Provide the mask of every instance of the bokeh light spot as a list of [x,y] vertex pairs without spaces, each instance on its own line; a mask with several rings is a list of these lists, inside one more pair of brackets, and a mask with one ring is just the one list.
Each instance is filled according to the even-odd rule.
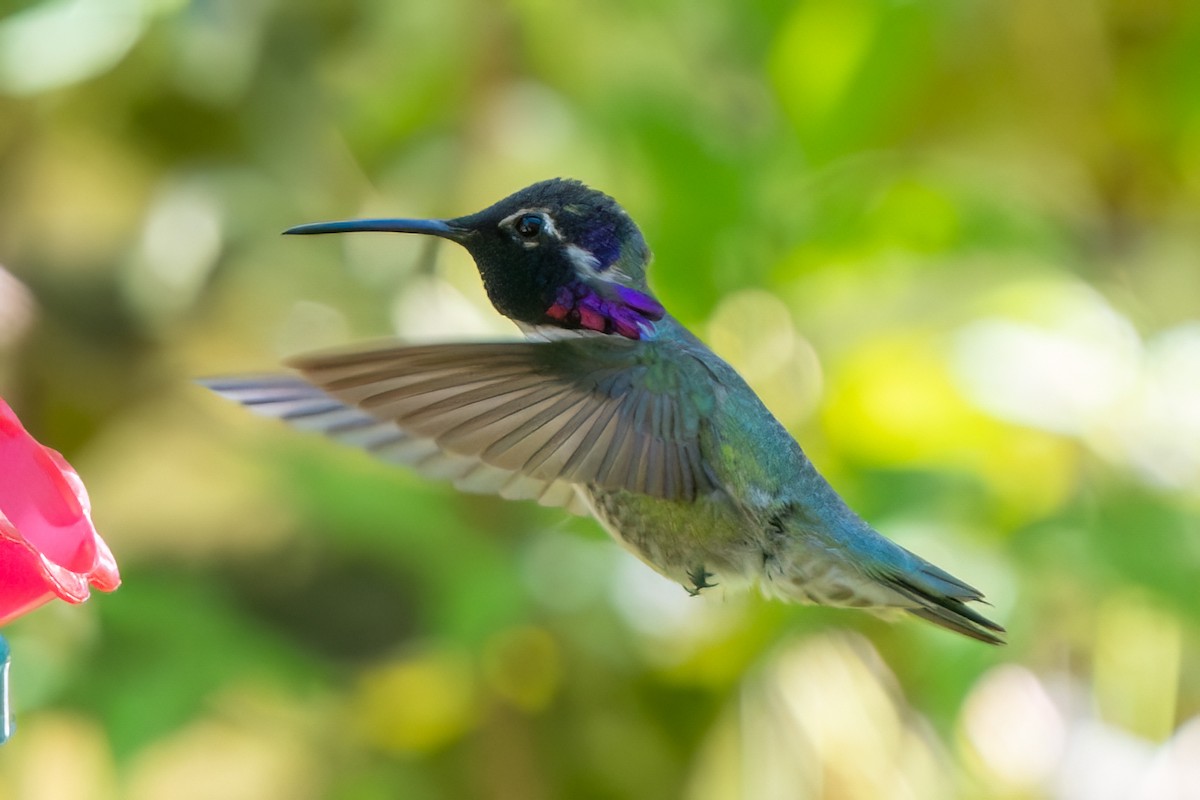
[[78,82],[102,73],[120,61],[137,41],[144,27],[144,13],[139,0],[51,0],[31,7],[0,22],[0,88],[15,94],[33,94]]
[[355,700],[355,718],[362,735],[376,747],[390,752],[415,754],[435,750],[452,742],[472,727],[477,717],[476,690],[469,666],[464,659],[449,652],[428,652],[386,663],[364,673],[360,680]]

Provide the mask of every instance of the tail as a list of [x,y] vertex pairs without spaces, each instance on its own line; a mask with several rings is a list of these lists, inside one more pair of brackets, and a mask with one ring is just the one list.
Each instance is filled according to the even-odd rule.
[[875,579],[915,605],[904,605],[904,610],[942,627],[985,643],[996,645],[1006,644],[1000,634],[1006,633],[1004,628],[966,605],[969,602],[986,602],[980,591],[915,555],[909,554],[912,558],[914,569],[888,571],[875,574]]

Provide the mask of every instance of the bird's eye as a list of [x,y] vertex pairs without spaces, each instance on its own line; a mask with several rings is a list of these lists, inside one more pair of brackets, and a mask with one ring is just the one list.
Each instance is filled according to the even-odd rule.
[[536,214],[525,214],[516,221],[514,228],[517,233],[524,238],[529,239],[534,239],[539,235],[543,227],[544,221],[542,217]]

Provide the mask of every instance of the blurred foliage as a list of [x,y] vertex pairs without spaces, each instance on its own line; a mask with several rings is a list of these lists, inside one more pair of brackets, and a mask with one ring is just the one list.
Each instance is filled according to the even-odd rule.
[[[65,452],[90,486],[97,524],[120,560],[125,586],[80,608],[49,606],[9,627],[19,732],[0,752],[0,798],[729,798],[1179,798],[1200,782],[1200,231],[1200,6],[1188,2],[807,0],[336,2],[261,0],[24,0],[0,18],[0,390],[40,440]],[[744,373],[851,503],[886,533],[984,589],[1012,633],[1009,646],[992,650],[920,624],[730,596],[693,600],[620,552],[593,524],[529,505],[464,495],[226,406],[189,382],[195,375],[271,369],[283,354],[391,333],[410,340],[512,335],[488,306],[466,255],[406,237],[279,238],[288,224],[349,216],[463,214],[553,174],[577,177],[616,196],[640,223],[657,255],[651,282],[669,307]]]

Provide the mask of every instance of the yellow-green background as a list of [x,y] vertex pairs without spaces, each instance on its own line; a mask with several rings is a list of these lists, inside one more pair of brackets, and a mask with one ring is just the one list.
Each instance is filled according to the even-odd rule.
[[[90,487],[96,524],[119,558],[125,586],[77,608],[55,603],[9,626],[18,735],[0,750],[0,798],[274,798],[418,798],[1173,798],[1200,783],[1200,5],[1183,1],[799,0],[550,1],[19,0],[0,16],[0,266],[0,391],[41,441],[65,452]],[[506,335],[464,254],[409,237],[280,238],[288,224],[349,216],[466,214],[530,182],[556,175],[577,177],[616,196],[641,225],[656,255],[650,282],[669,308],[742,371],[850,503],[883,531],[985,590],[1011,634],[1008,647],[990,648],[921,624],[719,594],[696,601],[617,550],[592,523],[529,505],[468,496],[230,406],[191,383],[194,376],[267,369],[295,351],[398,333],[408,340]]]

